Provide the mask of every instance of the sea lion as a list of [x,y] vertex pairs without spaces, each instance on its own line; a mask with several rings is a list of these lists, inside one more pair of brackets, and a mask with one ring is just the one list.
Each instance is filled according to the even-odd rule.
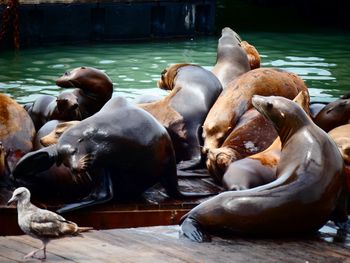
[[[221,232],[248,235],[281,236],[303,234],[310,233],[317,230],[325,224],[338,206],[338,200],[344,188],[343,160],[334,142],[327,134],[314,124],[301,107],[286,98],[274,96],[266,97],[255,95],[252,100],[255,108],[272,122],[278,132],[282,145],[280,161],[277,167],[277,179],[270,183],[251,189],[239,191],[227,191],[201,203],[184,216],[181,221],[181,228],[185,236],[196,241],[206,241],[209,237],[206,232],[217,234]],[[341,220],[348,220],[346,216]]]
[[[48,201],[52,200],[65,202],[69,202],[82,198],[88,194],[91,188],[91,182],[83,181],[78,182],[74,181],[74,177],[70,169],[62,164],[57,165],[53,164],[49,169],[40,172],[16,174],[16,184],[19,186],[24,186],[28,188],[36,199]],[[51,120],[46,123],[40,128],[35,137],[33,150],[36,151],[52,144],[57,143],[58,138],[52,136],[57,126],[64,126],[67,130],[70,123],[74,123],[76,121],[69,122],[66,126],[66,122],[62,122],[57,120]],[[32,152],[20,159],[31,158]],[[41,143],[42,139],[48,136],[50,137],[44,140],[45,144]],[[60,136],[58,132],[56,136]]]
[[[83,120],[64,132],[56,144],[28,154],[21,159],[13,172],[14,178],[23,177],[23,174],[29,175],[48,169],[54,164],[63,164],[70,169],[74,180],[78,182],[82,181],[91,182],[90,194],[76,203],[69,204],[60,209],[59,212],[64,212],[92,205],[106,202],[114,199],[118,200],[123,199],[127,200],[139,197],[144,191],[158,182],[162,184],[170,196],[175,197],[185,196],[178,189],[175,157],[171,140],[165,128],[149,113],[119,97],[109,100],[99,112],[88,118]],[[75,188],[79,191],[79,183]]]
[[89,67],[79,67],[69,71],[65,72],[61,77],[56,80],[56,84],[60,87],[67,88],[73,87],[75,88],[72,93],[77,97],[77,100],[81,114],[82,120],[92,115],[100,110],[104,105],[112,96],[113,89],[113,85],[111,79],[103,72],[95,68]]
[[65,121],[76,120],[81,120],[81,114],[79,108],[77,97],[73,93],[69,92],[63,92],[56,97],[48,95],[42,95],[32,103],[32,105],[25,107],[28,113],[32,119],[34,124],[37,131],[47,122],[51,120],[61,120]]
[[345,163],[350,166],[350,124],[346,124],[335,128],[328,132],[328,133],[335,142],[336,143]]
[[254,109],[251,109],[244,113],[235,127],[223,143],[221,147],[208,150],[206,164],[208,170],[211,176],[219,183],[221,183],[222,177],[228,167],[231,163],[246,157],[260,152],[266,149],[275,140],[278,135],[272,124],[258,112]]
[[247,72],[244,74],[238,77],[228,85],[220,95],[206,117],[203,127],[204,148],[204,152],[218,148],[219,148],[227,137],[232,131],[243,114],[252,107],[251,99],[254,94],[266,96],[273,95],[286,97],[292,100],[299,92],[304,90],[307,91],[307,88],[303,80],[295,74],[278,69],[272,68],[259,68]]
[[345,196],[344,198],[348,200],[348,209],[350,212],[350,124],[346,124],[335,128],[328,132],[329,136],[334,140],[343,158],[344,162],[344,173],[346,177],[346,182],[347,190],[344,194]]
[[12,170],[21,157],[32,150],[33,146],[33,141],[35,134],[35,130],[34,125],[30,117],[24,108],[14,100],[8,96],[0,93],[0,204],[5,204],[7,199],[10,197],[13,189],[13,182],[10,177]]
[[5,150],[4,147],[0,141],[0,179],[3,176],[6,168],[5,154]]
[[44,146],[49,146],[57,143],[60,137],[63,133],[64,132],[76,124],[80,122],[81,121],[71,121],[67,122],[61,122],[56,124],[55,127],[52,128],[50,132],[40,137],[40,143]]
[[202,143],[201,134],[201,130],[205,117],[222,90],[222,86],[214,74],[197,65],[185,64],[175,64],[162,72],[161,78],[158,82],[158,87],[171,91],[166,97],[161,100],[151,103],[137,105],[152,114],[168,131],[172,139],[176,155],[177,162],[189,160],[201,160],[201,148]]
[[[271,182],[276,179],[276,169],[280,159],[282,145],[279,136],[275,140],[266,150],[239,160],[232,162],[228,167],[222,178],[222,185],[229,190],[241,190],[253,188]],[[309,103],[310,99],[307,92],[304,91],[299,93],[293,101],[303,108],[306,113],[309,114]]]
[[241,47],[241,40],[238,34],[228,27],[222,28],[222,35],[218,42],[217,54],[217,58],[216,63],[212,70],[214,74],[219,80],[221,83],[224,89],[230,81],[234,80],[238,76],[250,70],[249,62],[246,51]]
[[261,59],[259,54],[256,48],[248,43],[247,41],[242,41],[241,44],[242,48],[243,48],[247,55],[251,71],[253,69],[260,68],[260,63]]
[[25,154],[33,149],[33,141],[35,134],[35,129],[32,121],[30,117],[23,107],[14,100],[8,96],[0,93],[0,141],[4,147],[5,155],[6,162],[10,171],[12,171],[12,169],[19,159]]
[[344,99],[340,98],[328,104],[318,113],[314,119],[314,122],[320,127],[327,132],[331,130],[336,127],[349,123],[350,123],[350,99]]

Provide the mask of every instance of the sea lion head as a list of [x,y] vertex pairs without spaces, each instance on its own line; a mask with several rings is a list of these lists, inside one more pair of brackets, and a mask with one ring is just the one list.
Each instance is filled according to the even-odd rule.
[[92,67],[79,67],[70,71],[66,71],[61,77],[56,80],[56,85],[66,88],[73,87],[83,89],[87,96],[92,96],[97,93],[101,88],[108,90],[107,94],[112,93],[113,85],[111,79],[102,71]]
[[60,113],[61,114],[63,119],[81,120],[82,118],[78,102],[78,97],[72,93],[70,92],[63,92],[57,97],[56,101],[57,105],[57,109]]
[[259,54],[255,47],[251,45],[246,41],[242,41],[241,43],[241,47],[243,48],[247,55],[249,62],[251,71],[252,70],[258,68],[260,68],[261,59]]
[[178,73],[178,70],[182,67],[190,65],[185,63],[183,64],[175,64],[165,69],[161,72],[161,77],[159,81],[158,79],[157,86],[160,88],[166,90],[171,90],[174,88],[175,84],[175,80]]
[[236,43],[240,43],[242,40],[241,38],[235,31],[228,27],[226,27],[222,29],[222,37],[229,37],[233,39]]
[[[100,135],[98,133],[98,129],[91,127],[81,126],[80,124],[75,124],[75,125],[62,134],[57,143],[57,151],[58,155],[57,162],[61,163],[70,169],[72,174],[75,181],[87,182],[92,181],[90,174],[91,171],[95,165],[96,158],[96,146],[97,144],[95,138]],[[103,146],[99,145],[97,146],[103,148]]]
[[303,109],[296,103],[286,98],[278,96],[264,96],[254,95],[252,99],[252,103],[255,108],[262,114],[272,122],[280,137],[282,142],[286,141],[289,136],[295,132],[292,131],[295,131],[311,121]]
[[222,182],[222,177],[228,167],[232,162],[241,158],[238,152],[231,148],[227,147],[220,147],[222,148],[212,149],[208,151],[206,164],[209,171],[211,175],[213,175],[217,182]]

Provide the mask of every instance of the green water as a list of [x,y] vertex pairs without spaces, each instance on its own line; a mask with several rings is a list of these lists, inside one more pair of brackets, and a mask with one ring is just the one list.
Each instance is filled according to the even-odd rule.
[[[105,71],[111,78],[114,84],[114,95],[120,95],[132,99],[143,93],[154,93],[165,94],[155,87],[162,70],[169,65],[175,63],[196,63],[208,69],[212,68],[216,59],[217,37],[207,37],[177,41],[134,43],[81,45],[42,47],[21,50],[17,52],[11,51],[0,51],[0,91],[10,95],[21,103],[33,101],[39,94],[47,94],[56,95],[62,90],[55,85],[55,80],[66,71],[81,66],[92,66]],[[290,34],[253,32],[247,33],[241,32],[242,38],[255,45],[262,57],[262,67],[278,67],[296,73],[305,80],[310,90],[312,100],[330,101],[350,90],[350,36],[343,34]]]

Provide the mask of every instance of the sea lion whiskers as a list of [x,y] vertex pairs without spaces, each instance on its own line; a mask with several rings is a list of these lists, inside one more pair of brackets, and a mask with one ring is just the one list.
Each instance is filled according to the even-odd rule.
[[88,171],[90,166],[93,159],[93,155],[89,153],[85,155],[84,155],[78,160],[77,167],[77,173],[76,173],[79,179],[83,182],[92,182],[92,178],[89,172]]

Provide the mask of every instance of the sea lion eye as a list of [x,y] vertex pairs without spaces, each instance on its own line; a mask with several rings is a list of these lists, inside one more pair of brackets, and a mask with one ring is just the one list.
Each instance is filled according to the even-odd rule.
[[273,108],[273,104],[269,102],[267,102],[267,109],[272,109]]
[[166,73],[168,71],[165,69],[161,72],[161,75],[163,78]]

